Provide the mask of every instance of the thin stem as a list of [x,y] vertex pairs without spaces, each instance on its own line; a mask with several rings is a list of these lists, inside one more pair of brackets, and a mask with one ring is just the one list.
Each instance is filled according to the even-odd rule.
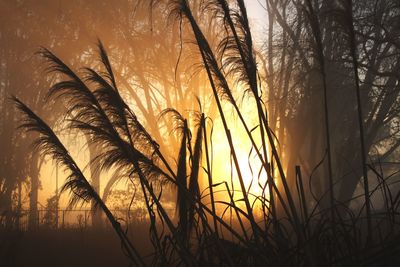
[[365,147],[364,127],[363,122],[363,114],[361,102],[360,85],[360,81],[358,73],[358,65],[357,58],[358,58],[355,40],[355,36],[353,20],[352,7],[352,0],[348,0],[348,7],[349,31],[350,51],[352,56],[352,60],[355,82],[355,86],[356,90],[358,118],[360,137],[361,160],[363,173],[364,191],[367,220],[368,235],[367,239],[368,241],[372,234],[371,211],[371,206],[369,192],[368,172],[367,167],[367,162],[366,157],[367,155]]

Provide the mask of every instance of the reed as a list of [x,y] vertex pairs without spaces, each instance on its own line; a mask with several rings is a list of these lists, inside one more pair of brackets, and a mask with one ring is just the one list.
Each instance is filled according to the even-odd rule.
[[[393,196],[386,177],[373,167],[366,164],[366,152],[362,144],[364,192],[352,200],[364,199],[367,213],[365,218],[348,208],[348,203],[340,203],[335,197],[330,143],[329,110],[327,95],[328,89],[325,58],[319,19],[311,0],[300,6],[307,12],[322,83],[325,137],[328,158],[327,191],[313,201],[311,178],[307,181],[299,165],[288,167],[294,169],[294,178],[285,172],[277,138],[270,126],[269,109],[262,96],[262,83],[253,46],[251,32],[244,1],[209,0],[198,3],[202,10],[211,10],[225,27],[224,36],[215,49],[209,42],[193,10],[194,3],[184,0],[168,0],[172,15],[181,23],[186,22],[193,35],[202,66],[223,126],[224,136],[229,147],[229,153],[240,187],[241,200],[234,199],[235,190],[225,182],[217,183],[212,170],[213,158],[212,135],[207,123],[208,118],[200,103],[200,109],[192,112],[193,116],[178,112],[178,107],[169,107],[160,114],[165,121],[173,121],[176,137],[181,144],[173,156],[177,165],[170,164],[153,134],[139,119],[121,93],[116,77],[120,77],[114,70],[102,43],[97,44],[103,72],[88,67],[76,73],[48,49],[43,49],[39,52],[49,63],[48,70],[62,77],[49,90],[48,98],[66,103],[66,127],[85,133],[89,145],[97,146],[99,153],[89,164],[94,168],[114,171],[113,181],[123,177],[140,185],[149,221],[149,235],[154,248],[150,259],[140,254],[107,206],[83,174],[65,146],[51,128],[19,99],[13,99],[25,119],[21,125],[25,130],[40,133],[35,143],[41,152],[50,156],[70,173],[63,190],[71,193],[71,204],[92,201],[104,212],[121,241],[124,250],[134,266],[156,265],[217,266],[341,266],[355,265],[375,266],[386,259],[391,264],[398,260],[391,254],[398,251],[396,241],[400,239],[399,218],[400,192]],[[233,139],[226,111],[222,108],[225,101],[232,107],[259,162],[261,171],[265,171],[266,182],[260,185],[264,192],[256,196],[245,187],[242,166],[238,158],[238,144]],[[258,124],[253,130],[237,104],[229,78],[245,85],[245,91],[251,94]],[[354,32],[353,27],[349,37],[354,72],[361,137],[363,136],[360,88]],[[384,193],[386,210],[380,214],[372,212],[371,196],[380,189]],[[169,187],[176,193],[175,205],[176,217],[168,213],[161,193]],[[378,177],[379,183],[372,191],[368,188],[367,166]],[[326,194],[330,194],[328,207],[319,204]],[[279,7],[275,1],[267,0],[268,7],[275,10]],[[257,213],[255,203],[261,203],[262,212]],[[362,225],[364,218],[369,223],[366,231]],[[221,193],[226,195],[226,200],[216,198]],[[203,177],[206,185],[204,189],[199,185]],[[261,139],[255,139],[256,127]],[[276,81],[268,81],[269,86],[273,87]],[[363,237],[366,232],[369,238],[367,243]],[[278,177],[283,186],[277,186]],[[372,236],[372,230],[380,233]],[[264,191],[269,188],[269,197]],[[272,57],[272,47],[268,52]],[[323,158],[315,169],[322,164]]]

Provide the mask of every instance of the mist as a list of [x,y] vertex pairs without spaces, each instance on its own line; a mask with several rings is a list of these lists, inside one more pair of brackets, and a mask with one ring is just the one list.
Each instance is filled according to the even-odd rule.
[[0,253],[0,266],[349,266],[397,266],[400,262],[398,255],[400,189],[399,185],[400,105],[400,4],[395,0],[288,0],[242,1],[211,0],[43,1],[5,1],[0,1]]

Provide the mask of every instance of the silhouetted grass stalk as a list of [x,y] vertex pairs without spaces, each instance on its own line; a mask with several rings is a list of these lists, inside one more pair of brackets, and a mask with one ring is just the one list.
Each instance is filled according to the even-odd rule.
[[137,266],[145,266],[143,260],[122,229],[120,225],[116,220],[108,208],[97,193],[90,184],[82,172],[60,140],[47,124],[43,121],[23,103],[18,98],[14,97],[13,99],[20,111],[24,114],[25,118],[23,123],[19,127],[27,130],[28,131],[35,131],[40,133],[43,135],[35,141],[35,146],[45,155],[51,156],[70,171],[70,175],[63,186],[62,191],[71,190],[74,195],[71,199],[70,205],[74,205],[79,201],[85,201],[92,200],[103,210],[115,231],[119,237],[123,246],[131,261]]
[[[207,177],[210,195],[211,205],[213,214],[216,214],[215,203],[213,186],[214,186],[212,177],[212,173],[210,161],[208,148],[207,137],[206,121],[205,119],[200,122],[203,124],[202,126],[204,138],[204,145],[206,157]],[[218,232],[218,228],[217,223],[216,216],[212,216],[213,220],[214,230],[217,237],[217,239],[219,235]]]
[[194,18],[192,14],[189,6],[186,0],[182,0],[179,4],[180,4],[181,11],[186,17],[189,21],[193,30],[203,61],[214,96],[223,125],[224,129],[230,148],[235,167],[238,177],[244,200],[253,230],[253,233],[257,239],[258,234],[255,225],[255,221],[250,203],[248,199],[241,172],[237,157],[233,143],[221,104],[214,81],[214,79],[211,73],[210,64],[217,65],[216,61],[209,46],[207,41],[201,31]]
[[353,15],[353,8],[352,0],[347,0],[347,15],[349,35],[350,51],[351,54],[354,73],[355,84],[357,104],[357,113],[359,126],[360,144],[361,161],[362,165],[364,188],[364,193],[366,212],[368,232],[367,241],[371,237],[372,233],[371,214],[371,210],[370,197],[368,177],[367,162],[366,158],[368,153],[367,153],[365,148],[364,125],[363,114],[361,101],[360,86],[360,81],[358,71],[358,57],[357,52],[356,39],[354,30]]
[[238,1],[243,18],[242,23],[243,30],[248,34],[245,39],[246,42],[248,55],[246,56],[240,39],[231,16],[228,4],[225,0],[217,0],[223,10],[224,14],[224,19],[226,19],[229,25],[231,31],[234,37],[236,46],[241,58],[241,62],[245,70],[246,76],[248,80],[248,83],[254,96],[257,106],[260,132],[262,143],[263,157],[259,152],[251,133],[248,128],[235,102],[234,106],[245,129],[252,143],[253,147],[256,151],[268,176],[268,183],[270,195],[269,199],[272,213],[272,219],[276,219],[276,211],[273,186],[274,182],[267,163],[268,159],[267,151],[264,134],[263,124],[260,114],[261,105],[260,104],[260,99],[258,95],[256,68],[252,52],[252,46],[250,30],[243,1]]
[[320,65],[320,69],[323,85],[324,106],[324,110],[326,142],[326,151],[328,158],[328,168],[329,196],[331,216],[333,223],[335,220],[335,216],[334,207],[335,203],[333,178],[332,169],[331,141],[330,133],[329,118],[329,113],[327,91],[328,90],[327,86],[325,68],[325,62],[322,41],[321,33],[319,25],[318,17],[315,13],[314,9],[310,0],[306,0],[307,10],[307,16],[308,14],[313,35],[316,45],[317,55],[317,59]]

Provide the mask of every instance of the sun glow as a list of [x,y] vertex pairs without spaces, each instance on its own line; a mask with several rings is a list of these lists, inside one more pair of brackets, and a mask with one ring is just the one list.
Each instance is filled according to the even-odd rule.
[[[234,148],[238,161],[241,175],[243,179],[243,183],[250,203],[254,208],[255,213],[260,210],[261,206],[260,198],[269,199],[269,191],[266,185],[267,177],[266,172],[258,155],[252,146],[251,142],[241,122],[238,118],[230,104],[226,102],[224,109],[228,125],[232,136]],[[214,184],[223,183],[227,184],[232,193],[236,204],[241,208],[245,208],[245,204],[242,200],[243,196],[237,170],[230,152],[230,148],[226,136],[221,120],[217,119],[214,123],[214,132],[212,137],[213,143],[213,151],[214,163],[213,174]],[[253,98],[245,98],[241,104],[240,108],[245,119],[249,129],[253,129],[252,134],[257,145],[261,148],[261,142],[258,125],[258,118]],[[229,202],[230,198],[224,184],[218,187],[215,191],[216,199],[223,201]],[[269,158],[268,151],[266,156]]]

